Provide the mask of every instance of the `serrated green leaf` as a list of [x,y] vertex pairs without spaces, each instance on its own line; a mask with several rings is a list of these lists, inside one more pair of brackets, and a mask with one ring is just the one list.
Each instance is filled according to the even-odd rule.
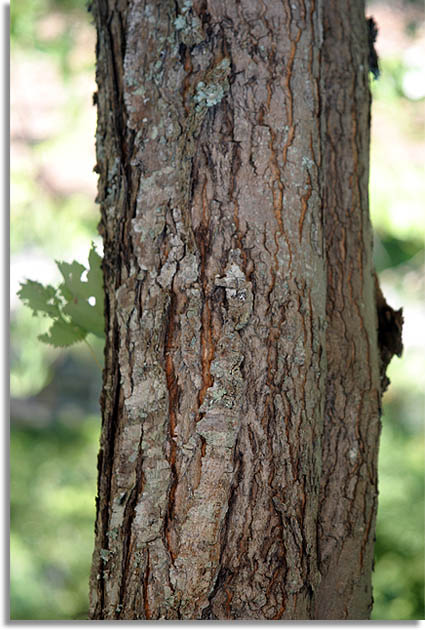
[[81,341],[85,338],[87,333],[79,327],[60,319],[55,321],[47,333],[38,336],[39,340],[43,342],[54,346],[55,347],[67,347],[72,345],[77,342]]
[[[75,261],[71,263],[57,262],[59,268],[64,279],[64,283],[60,286],[60,290],[67,303],[63,309],[63,313],[69,316],[73,323],[89,333],[93,333],[100,338],[104,338],[103,283],[103,278],[101,268],[101,258],[96,252],[93,243],[89,255],[89,268],[86,281],[81,280],[82,273],[86,270],[84,266]],[[95,303],[90,305],[89,298],[94,298]]]
[[86,269],[83,265],[74,260],[72,263],[69,263],[58,261],[56,263],[64,279],[64,283],[60,288],[65,290],[64,297],[68,300],[73,299],[76,297],[87,299],[91,296],[90,295],[87,282],[81,281],[81,276]]
[[65,283],[63,283],[59,285],[58,290],[62,297],[65,302],[70,302],[73,298],[73,293],[67,287]]
[[96,252],[93,242],[89,254],[89,270],[87,276],[87,280],[90,292],[90,296],[95,298],[98,310],[102,312],[102,318],[103,320],[104,299],[103,274],[101,266],[102,262],[102,258]]
[[28,280],[24,283],[21,283],[21,288],[17,294],[18,296],[25,305],[32,309],[34,315],[37,315],[40,311],[52,317],[53,319],[60,316],[60,310],[59,308],[60,300],[57,295],[57,290],[50,285],[45,286],[36,281]]
[[33,310],[34,314],[41,312],[53,319],[53,323],[48,332],[38,337],[41,341],[57,347],[66,347],[84,339],[88,333],[92,333],[101,338],[104,338],[104,306],[103,279],[101,267],[102,258],[97,254],[93,242],[89,255],[89,268],[87,272],[87,281],[81,280],[82,274],[87,270],[84,266],[76,261],[69,263],[56,261],[64,280],[57,289],[49,285],[45,286],[38,282],[29,280],[21,286],[21,290],[17,293],[22,301]]
[[86,331],[94,334],[99,337],[104,337],[104,331],[103,310],[99,311],[97,304],[93,306],[83,299],[76,298],[71,302],[70,302],[64,307],[63,312],[70,317],[72,322]]

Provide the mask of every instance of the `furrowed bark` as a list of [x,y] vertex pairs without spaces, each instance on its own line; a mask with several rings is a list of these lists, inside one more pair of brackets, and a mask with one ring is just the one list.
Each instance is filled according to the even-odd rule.
[[381,397],[377,340],[376,306],[372,256],[372,234],[368,210],[369,140],[370,97],[364,43],[366,25],[363,19],[364,8],[360,3],[347,3],[337,17],[328,3],[324,15],[323,73],[324,149],[324,222],[327,262],[327,373],[322,456],[322,469],[318,526],[321,580],[316,603],[316,617],[330,619],[369,618],[372,606],[371,581],[377,497],[377,458],[380,427],[380,401]]
[[98,0],[92,4],[98,35],[97,59],[98,105],[97,155],[104,250],[107,337],[102,405],[103,423],[99,461],[99,491],[91,585],[91,619],[298,619],[367,618],[371,603],[370,580],[376,507],[376,462],[379,428],[380,384],[376,310],[367,199],[369,111],[367,27],[362,3],[262,2]]

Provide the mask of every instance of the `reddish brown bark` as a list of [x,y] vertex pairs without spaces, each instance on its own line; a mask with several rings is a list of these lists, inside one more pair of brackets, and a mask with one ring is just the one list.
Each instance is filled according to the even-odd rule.
[[96,540],[91,581],[91,619],[367,619],[372,605],[371,578],[377,494],[376,468],[381,390],[376,304],[367,192],[369,135],[368,36],[363,3],[193,0],[182,2],[99,0],[92,5],[98,33],[98,113],[97,149],[104,252],[107,333]]

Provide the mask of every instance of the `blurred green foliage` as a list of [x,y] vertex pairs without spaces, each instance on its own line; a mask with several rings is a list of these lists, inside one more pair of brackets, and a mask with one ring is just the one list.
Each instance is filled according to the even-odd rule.
[[374,603],[373,619],[424,619],[424,510],[423,445],[414,431],[408,431],[400,422],[400,413],[395,404],[388,405],[383,419],[384,425],[381,443],[379,470],[379,511],[376,535],[374,586]]
[[[94,151],[95,111],[92,105],[92,92],[94,88],[94,61],[95,35],[83,0],[20,0],[11,4],[11,238],[10,242],[11,262],[11,393],[15,396],[33,396],[48,382],[50,367],[58,352],[37,342],[37,336],[46,332],[47,324],[18,306],[14,300],[19,283],[29,277],[55,284],[61,279],[53,260],[87,259],[91,242],[96,235],[99,213],[95,203],[95,176],[91,172],[95,162]],[[78,171],[78,180],[73,176]]]
[[[42,184],[34,179],[32,173],[27,170],[13,169],[11,176],[11,183],[13,203],[13,219],[14,231],[11,243],[11,253],[18,252],[28,247],[33,248],[37,247],[41,248],[54,256],[59,251],[68,249],[70,243],[85,239],[88,243],[87,254],[91,238],[96,232],[97,218],[91,210],[91,205],[87,195],[73,194],[62,198],[58,195],[53,196],[44,191]],[[45,145],[41,150],[46,158],[48,154],[48,149]],[[34,151],[34,159],[37,159],[37,151]],[[61,140],[65,140],[63,134]]]
[[[404,307],[404,352],[401,359],[394,358],[388,369],[391,385],[384,396],[381,444],[379,459],[379,502],[375,545],[374,604],[372,620],[393,620],[424,619],[424,392],[425,388],[423,354],[424,349],[421,334],[424,324],[424,254],[425,224],[423,220],[423,205],[425,197],[425,183],[423,159],[425,143],[424,100],[410,100],[405,94],[404,79],[410,68],[400,51],[395,49],[391,57],[380,58],[381,78],[372,83],[373,104],[370,185],[370,204],[372,221],[375,231],[375,262],[387,300],[395,308]],[[411,20],[407,14],[405,26],[408,37],[419,30],[411,28]]]
[[[65,79],[71,74],[69,56],[75,43],[73,26],[77,26],[80,19],[87,20],[86,11],[86,0],[19,0],[10,4],[10,29],[11,43],[25,49],[32,55],[35,51],[46,53],[57,58],[60,64]],[[46,23],[46,19],[50,20],[51,29],[43,29],[42,25]],[[77,19],[73,25],[73,17]]]
[[102,260],[92,243],[88,258],[89,262],[88,268],[75,260],[71,263],[55,261],[62,276],[62,281],[58,286],[46,285],[34,280],[27,280],[22,284],[18,295],[22,302],[32,310],[35,316],[44,316],[50,318],[53,322],[48,332],[38,336],[38,340],[56,347],[68,347],[83,340],[87,343],[86,338],[88,334],[93,334],[104,341],[104,291],[103,287]]
[[[425,179],[423,169],[424,124],[423,103],[407,98],[404,85],[409,66],[401,52],[394,48],[394,55],[380,58],[381,79],[372,82],[374,100],[370,187],[371,214],[375,230],[375,261],[388,302],[396,308],[403,305],[406,323],[404,357],[392,361],[389,373],[392,383],[385,397],[379,469],[379,499],[374,586],[373,619],[420,619],[424,617],[424,531],[423,350],[418,341],[424,325],[423,309],[424,243],[423,201],[425,197]],[[100,420],[92,416],[58,413],[54,419],[36,425],[32,417],[18,423],[12,418],[11,443],[11,619],[84,619],[87,615],[88,580],[93,541],[96,460]],[[83,0],[21,0],[11,3],[11,28],[12,58],[23,68],[29,59],[55,71],[60,85],[58,133],[36,133],[20,140],[18,159],[12,159],[12,214],[11,259],[28,258],[28,253],[43,251],[54,267],[53,259],[81,259],[80,252],[88,254],[90,243],[96,233],[98,212],[89,193],[52,187],[41,166],[48,168],[66,154],[76,163],[95,139],[84,123],[93,76],[94,44],[80,39],[89,20]],[[27,308],[12,308],[11,325],[11,394],[21,398],[44,392],[52,376],[51,366],[58,352],[37,342],[37,335],[46,331],[47,322],[33,317]],[[418,33],[422,27],[407,9],[419,5],[420,0],[403,3],[404,11],[397,13],[408,38]],[[36,277],[31,265],[25,275],[41,281],[56,282],[58,276]]]
[[100,420],[96,417],[85,417],[77,424],[67,424],[59,419],[47,427],[14,426],[11,435],[11,590],[11,618],[32,620],[49,619],[88,619],[88,584],[89,568],[93,549],[96,487],[96,459]]
[[[61,371],[63,382],[59,385],[53,371],[62,353],[39,342],[36,336],[46,332],[50,321],[32,315],[28,308],[22,308],[12,294],[11,299],[11,437],[10,442],[11,506],[10,617],[17,620],[86,619],[88,612],[88,580],[94,536],[96,465],[101,418],[83,412],[87,401],[81,401],[72,389],[79,381],[73,371]],[[91,103],[94,86],[94,34],[83,0],[20,0],[11,4],[11,121],[11,283],[28,277],[55,283],[61,280],[54,259],[86,258],[100,218],[94,203],[95,190],[88,179],[95,157],[86,159],[94,144],[94,111]],[[99,369],[85,347],[66,353],[76,358],[77,370],[83,361],[89,372],[97,372],[93,378],[84,377],[86,383],[92,382],[97,392],[81,391],[81,397],[99,398]],[[16,417],[15,401],[26,404],[27,418]],[[95,353],[101,363],[103,342],[94,340]],[[79,168],[79,180],[75,184],[75,173]],[[43,408],[49,411],[43,419]]]

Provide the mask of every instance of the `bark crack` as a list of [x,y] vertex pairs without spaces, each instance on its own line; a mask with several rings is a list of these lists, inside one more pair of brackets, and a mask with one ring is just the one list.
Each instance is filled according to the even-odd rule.
[[178,480],[176,464],[176,450],[177,452],[175,428],[176,430],[176,413],[178,406],[179,393],[173,360],[173,349],[176,321],[176,297],[173,291],[171,295],[168,313],[168,325],[165,338],[165,370],[168,395],[169,431],[169,461],[172,478],[170,485],[168,496],[167,510],[164,522],[164,531],[168,549],[172,563],[176,556],[176,552],[172,548],[171,533],[175,496]]

